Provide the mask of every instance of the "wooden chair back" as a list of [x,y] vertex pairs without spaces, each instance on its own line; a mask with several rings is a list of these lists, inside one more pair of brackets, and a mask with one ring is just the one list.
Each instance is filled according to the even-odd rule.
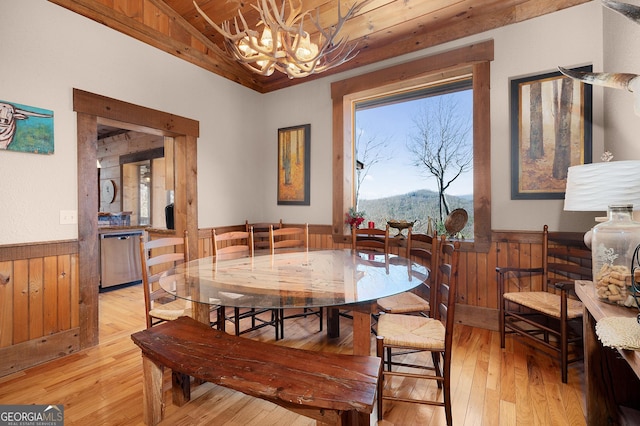
[[[253,229],[250,225],[248,231],[234,231],[218,234],[214,228],[212,231],[212,238],[213,252],[216,260],[228,260],[246,257],[253,257],[255,252],[254,247],[254,234]],[[250,309],[242,314],[239,307],[233,307],[234,313],[232,317],[227,317],[224,301],[218,315],[222,318],[219,323],[229,320],[233,321],[236,335],[241,335],[240,324],[241,319],[253,317],[265,310],[260,310]],[[242,332],[244,332],[255,329],[255,320],[252,320],[253,327]],[[276,340],[279,337],[276,331]],[[236,295],[240,297],[243,295]]]
[[429,301],[430,306],[435,306],[435,292],[431,291],[432,285],[435,281],[435,276],[439,259],[439,239],[437,235],[432,236],[427,234],[419,233],[414,233],[411,227],[408,229],[407,242],[407,258],[414,260],[427,268],[426,274],[419,273],[415,271],[412,271],[413,276],[421,280],[422,284],[417,290],[421,297]]
[[381,251],[385,253],[389,253],[389,246],[390,242],[389,237],[389,226],[387,223],[385,229],[371,228],[352,228],[352,250],[363,249],[367,249]]
[[269,231],[270,253],[273,254],[277,252],[308,250],[309,243],[308,224],[306,224],[302,227],[288,227],[277,229],[270,227]]
[[443,385],[446,389],[446,395],[444,399],[445,413],[448,425],[452,425],[451,400],[451,385],[450,381],[451,373],[451,363],[453,344],[455,305],[456,307],[459,258],[460,243],[457,241],[453,242],[447,241],[443,235],[439,244],[439,257],[436,275],[436,308],[431,310],[433,315],[445,325],[444,350],[442,354],[442,375],[444,379]]
[[[308,251],[309,245],[308,223],[301,227],[282,227],[278,229],[270,227],[269,231],[270,253],[273,254],[280,252]],[[322,322],[323,316],[322,307],[315,309],[309,309],[305,308],[302,313],[285,315],[285,309],[280,309],[278,313],[279,319],[280,337],[284,339],[284,320],[302,317],[306,317],[309,315],[318,315],[320,322],[320,330],[322,330]]]
[[556,283],[569,281],[572,282],[576,280],[591,280],[593,275],[592,266],[592,254],[590,249],[586,246],[582,237],[575,233],[563,232],[549,232],[546,224],[543,229],[542,261],[543,275],[543,283],[552,288],[554,287]]
[[455,308],[458,276],[459,252],[460,244],[458,241],[452,242],[446,240],[443,235],[439,244],[439,256],[438,265],[435,272],[436,290],[437,294],[436,301],[435,317],[439,319],[444,323],[448,333],[453,328],[453,320]]
[[212,229],[211,242],[213,249],[213,255],[217,257],[220,256],[224,256],[225,258],[232,257],[253,256],[254,252],[254,247],[253,230],[245,231],[234,231],[218,234],[215,229]]
[[274,223],[267,222],[249,223],[247,219],[245,222],[245,231],[248,232],[253,228],[254,246],[254,250],[259,250],[263,249],[265,250],[269,248],[269,230],[271,226],[275,230],[280,229],[284,226],[281,218],[278,222],[272,222]]
[[154,307],[156,301],[162,298],[172,297],[160,287],[158,283],[161,277],[170,269],[182,263],[189,261],[188,238],[186,230],[183,237],[169,237],[146,241],[144,236],[140,236],[140,254],[146,318],[147,328],[150,328],[154,323],[153,318],[148,314]]

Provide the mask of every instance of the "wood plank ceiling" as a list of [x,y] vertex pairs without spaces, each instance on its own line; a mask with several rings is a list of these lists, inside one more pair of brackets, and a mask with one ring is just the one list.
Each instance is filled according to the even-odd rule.
[[[267,77],[254,74],[230,58],[224,50],[222,36],[205,21],[196,10],[191,0],[48,0],[72,11],[96,21],[256,91],[265,93],[308,81],[327,75],[352,69],[506,25],[516,23],[593,0],[369,0],[360,11],[344,24],[341,35],[357,45],[358,55],[350,61],[324,73],[292,80],[278,71]],[[250,26],[258,21],[257,13],[252,6],[259,0],[197,0],[200,7],[217,24],[234,19],[240,9]],[[356,0],[302,0],[304,9],[319,10],[321,26],[326,27],[335,23],[338,15],[337,6],[340,1],[343,14]],[[283,0],[275,0],[279,6]]]

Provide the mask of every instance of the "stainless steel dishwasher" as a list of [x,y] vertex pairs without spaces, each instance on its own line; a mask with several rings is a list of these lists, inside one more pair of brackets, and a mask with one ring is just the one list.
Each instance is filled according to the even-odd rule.
[[139,247],[139,237],[143,234],[143,230],[128,230],[126,231],[108,232],[100,234],[101,276],[101,282],[100,287],[105,288],[123,284],[138,283],[142,280]]

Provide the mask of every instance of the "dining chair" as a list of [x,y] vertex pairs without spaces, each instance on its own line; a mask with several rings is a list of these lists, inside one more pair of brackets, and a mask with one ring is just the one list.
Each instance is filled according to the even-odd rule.
[[422,284],[414,290],[401,293],[383,298],[377,300],[378,309],[382,312],[389,313],[409,313],[421,315],[425,317],[429,317],[430,307],[433,303],[431,299],[436,293],[431,291],[431,286],[432,278],[430,273],[438,263],[438,236],[419,233],[414,233],[412,227],[409,227],[406,242],[406,257],[416,261],[427,268],[427,274],[412,272],[415,278],[419,280]]
[[390,240],[389,237],[389,225],[387,224],[385,229],[373,228],[360,228],[352,227],[352,250],[361,249],[377,251],[382,251],[385,253],[389,253]]
[[[402,314],[381,314],[378,321],[378,335],[376,341],[376,355],[381,357],[384,365],[381,379],[378,384],[378,419],[383,420],[383,400],[389,400],[432,405],[444,407],[447,425],[452,425],[451,395],[450,383],[452,346],[460,243],[446,241],[442,235],[439,245],[439,259],[437,267],[432,269],[432,274],[435,270],[434,289],[436,295],[431,317]],[[414,386],[403,387],[404,381],[418,379],[436,380],[438,391],[419,392],[426,398],[422,399],[409,394]],[[427,363],[427,358],[424,354],[408,360],[405,353],[402,359],[393,361],[393,350],[419,352],[427,352],[431,354],[431,363]],[[394,377],[403,378],[403,383],[389,380]]]
[[[389,254],[390,245],[389,228],[388,223],[384,229],[374,228],[362,228],[352,227],[352,250],[380,252],[387,254]],[[352,316],[348,310],[346,311],[340,311],[339,315],[347,318],[352,319]],[[371,314],[375,322],[377,319],[377,314]],[[375,335],[375,331],[372,327],[372,331]]]
[[[308,251],[309,245],[309,240],[308,223],[301,227],[282,227],[276,230],[270,225],[269,232],[269,247],[271,255],[278,253],[302,251]],[[279,315],[280,321],[280,337],[284,339],[284,319],[305,318],[310,315],[318,315],[320,323],[320,331],[323,331],[323,313],[322,306],[316,309],[308,308],[304,308],[302,313],[292,314],[285,316],[285,309],[280,309]]]
[[232,256],[238,257],[249,256],[253,256],[254,248],[253,234],[252,230],[246,231],[234,231],[219,233],[214,229],[211,230],[211,244],[213,248],[213,256],[219,256],[223,255],[228,258]]
[[582,360],[582,327],[583,305],[575,294],[575,280],[591,280],[593,275],[591,250],[585,245],[582,236],[565,232],[550,232],[545,224],[542,234],[542,265],[524,268],[516,267],[496,267],[499,290],[499,326],[501,337],[501,348],[505,347],[505,335],[512,334],[522,338],[548,353],[556,356],[560,363],[562,383],[567,383],[568,375],[568,364]]
[[308,223],[300,227],[283,227],[276,229],[272,226],[269,227],[269,247],[271,255],[277,252],[296,251],[308,251],[309,243]]
[[245,231],[248,232],[253,228],[254,242],[254,251],[265,250],[269,250],[269,230],[271,226],[275,230],[280,229],[284,226],[281,218],[278,222],[261,222],[251,223],[247,220],[245,220]]
[[[254,248],[253,227],[248,231],[231,231],[218,234],[216,230],[212,229],[211,237],[212,241],[213,253],[218,259],[227,260],[244,257],[254,257]],[[248,308],[248,310],[242,310],[238,307],[234,307],[232,316],[226,316],[226,308],[222,309],[225,319],[232,321],[234,324],[234,332],[236,336],[268,326],[274,326],[277,340],[279,339],[279,311],[276,309],[262,309]],[[230,292],[220,292],[222,304],[224,307],[224,298],[243,298],[242,294]],[[251,320],[251,326],[241,330],[241,321],[248,318]],[[266,313],[271,314],[269,319],[263,318]]]
[[178,299],[168,292],[159,287],[159,282],[168,270],[178,265],[189,261],[188,238],[186,230],[183,237],[169,237],[145,241],[145,237],[141,234],[139,244],[145,307],[146,326],[148,328],[165,321],[173,320],[181,316],[192,316],[191,302],[184,299]]

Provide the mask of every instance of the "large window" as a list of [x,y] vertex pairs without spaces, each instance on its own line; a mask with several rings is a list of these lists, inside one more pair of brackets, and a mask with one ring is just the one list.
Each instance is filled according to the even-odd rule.
[[413,229],[420,233],[435,230],[440,234],[446,232],[444,222],[448,215],[456,209],[464,209],[468,214],[469,219],[465,227],[456,235],[462,238],[473,238],[473,98],[472,81],[469,76],[464,76],[458,80],[437,83],[356,101],[354,118],[355,173],[354,204],[357,210],[364,213],[367,220],[382,226],[389,220],[413,222]]
[[[417,93],[430,87],[445,87],[449,84],[469,84],[472,108],[472,160],[470,185],[473,196],[472,207],[468,207],[473,218],[473,232],[465,236],[476,251],[488,250],[491,237],[490,132],[489,77],[489,63],[493,58],[493,41],[481,43],[457,49],[338,82],[332,83],[334,172],[333,189],[333,233],[336,241],[347,241],[348,228],[344,222],[345,214],[350,208],[356,206],[358,189],[364,191],[365,187],[357,188],[358,171],[366,167],[366,163],[356,158],[356,148],[358,133],[356,118],[359,110],[366,110],[373,100],[381,100],[400,93]],[[449,86],[451,94],[468,89],[454,90]],[[392,217],[392,219],[413,219]]]

